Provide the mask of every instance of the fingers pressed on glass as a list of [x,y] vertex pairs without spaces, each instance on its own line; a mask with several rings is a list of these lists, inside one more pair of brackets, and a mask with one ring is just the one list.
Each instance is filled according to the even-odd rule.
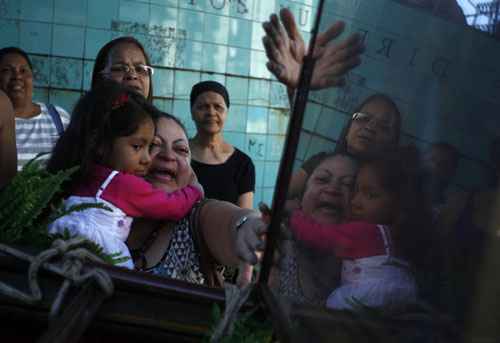
[[361,37],[358,33],[354,33],[345,39],[340,42],[337,46],[337,49],[342,49],[352,47],[360,49],[360,51],[363,51],[363,43]]
[[276,16],[275,18],[271,18],[271,22],[263,23],[263,27],[268,36],[272,39],[274,44],[279,48],[287,49],[288,45],[288,38],[287,34],[278,20]]
[[331,26],[324,32],[318,34],[317,39],[317,45],[322,46],[326,45],[333,39],[337,38],[344,30],[345,26],[344,22],[340,21],[339,21],[337,22],[336,22]]
[[341,49],[333,53],[327,54],[325,54],[325,63],[327,59],[328,60],[331,61],[332,65],[334,63],[338,63],[356,59],[359,60],[359,56],[360,52],[358,47],[347,47],[349,48]]
[[282,57],[280,52],[277,47],[271,39],[267,36],[264,36],[262,40],[266,55],[271,61],[277,61],[281,59]]
[[271,62],[267,62],[266,65],[267,69],[276,77],[279,79],[281,77],[282,73],[282,68],[279,64]]
[[292,13],[289,9],[285,8],[280,11],[280,17],[284,27],[289,37],[293,39],[301,39],[301,36],[295,21],[295,19]]

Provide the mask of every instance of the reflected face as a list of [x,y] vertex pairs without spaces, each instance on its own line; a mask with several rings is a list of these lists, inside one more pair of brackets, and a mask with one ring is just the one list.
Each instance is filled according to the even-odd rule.
[[[140,65],[146,65],[146,59],[141,49],[134,44],[130,43],[120,43],[113,48],[110,52],[108,62],[104,70],[107,77],[117,82],[130,87],[134,89],[145,97],[147,98],[150,89],[151,77],[149,73],[137,73],[133,67]],[[131,67],[129,72],[120,71],[119,67],[125,65]]]
[[212,134],[220,133],[224,126],[227,116],[228,110],[223,97],[215,92],[210,91],[200,94],[196,99],[191,110],[192,114],[192,118],[195,123],[199,133]]
[[147,173],[152,161],[150,153],[151,144],[153,143],[155,128],[153,121],[150,119],[146,119],[132,135],[117,138],[113,143],[111,151],[105,159],[104,164],[113,169],[138,176],[144,177]]
[[355,156],[376,157],[391,147],[395,144],[396,130],[396,121],[397,113],[393,106],[382,99],[374,99],[361,108],[359,115],[353,116],[350,128],[346,137],[348,151]]
[[302,200],[302,210],[320,223],[328,224],[341,222],[347,216],[357,168],[355,163],[350,157],[338,155],[327,159],[320,164],[313,172],[308,180]]
[[355,220],[361,220],[376,224],[391,224],[395,215],[396,205],[391,194],[384,189],[377,174],[375,172],[372,167],[366,166],[361,168],[357,176],[355,190],[351,205],[351,218]]
[[191,154],[187,137],[184,131],[174,120],[166,118],[161,118],[157,121],[156,134],[152,149],[153,161],[148,176],[148,180],[156,187],[171,192],[183,187],[189,184],[192,173],[190,165]]
[[22,105],[32,101],[33,85],[33,73],[28,63],[24,57],[15,53],[8,54],[3,57],[0,62],[0,87],[8,96],[14,105]]

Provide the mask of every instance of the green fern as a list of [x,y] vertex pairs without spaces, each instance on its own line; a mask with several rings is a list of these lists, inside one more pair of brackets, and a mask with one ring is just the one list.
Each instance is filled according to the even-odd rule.
[[[75,173],[78,167],[73,168],[53,174],[46,171],[41,162],[35,159],[26,165],[0,193],[0,243],[22,245],[28,245],[40,249],[48,249],[54,240],[74,238],[67,231],[63,234],[52,235],[48,233],[48,224],[57,219],[76,211],[81,211],[91,208],[101,208],[109,210],[104,204],[77,204],[66,210],[60,201],[55,200],[57,194],[61,193],[63,184]],[[106,254],[101,246],[88,240],[84,245],[88,250],[101,258],[106,262],[114,264],[126,261],[129,257],[119,257],[119,253],[113,254]]]

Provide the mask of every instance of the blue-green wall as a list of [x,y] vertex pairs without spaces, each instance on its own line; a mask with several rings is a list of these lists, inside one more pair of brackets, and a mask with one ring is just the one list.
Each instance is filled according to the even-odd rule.
[[275,180],[288,120],[288,105],[285,89],[277,82],[272,80],[265,66],[266,59],[261,42],[263,34],[261,23],[282,6],[291,7],[298,14],[303,30],[309,30],[312,10],[310,5],[282,1],[256,0],[149,0],[145,1],[123,0],[0,0],[0,46],[19,46],[30,54],[35,66],[35,99],[60,105],[70,111],[81,92],[89,88],[90,77],[95,57],[101,46],[113,38],[124,35],[133,35],[141,41],[150,55],[154,66],[155,103],[162,109],[172,113],[181,118],[188,128],[190,134],[194,134],[194,126],[190,118],[188,99],[191,86],[200,80],[213,79],[220,81],[229,88],[232,104],[225,130],[227,140],[251,156],[256,166],[257,179],[255,203],[261,200],[270,202],[275,184]]

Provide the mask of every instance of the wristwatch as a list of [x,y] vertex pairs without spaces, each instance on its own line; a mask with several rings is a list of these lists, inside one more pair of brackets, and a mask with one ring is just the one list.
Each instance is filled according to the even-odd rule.
[[249,218],[246,216],[242,216],[242,217],[238,219],[235,225],[235,230],[238,231],[239,231],[239,229],[243,226],[245,222],[247,222]]

